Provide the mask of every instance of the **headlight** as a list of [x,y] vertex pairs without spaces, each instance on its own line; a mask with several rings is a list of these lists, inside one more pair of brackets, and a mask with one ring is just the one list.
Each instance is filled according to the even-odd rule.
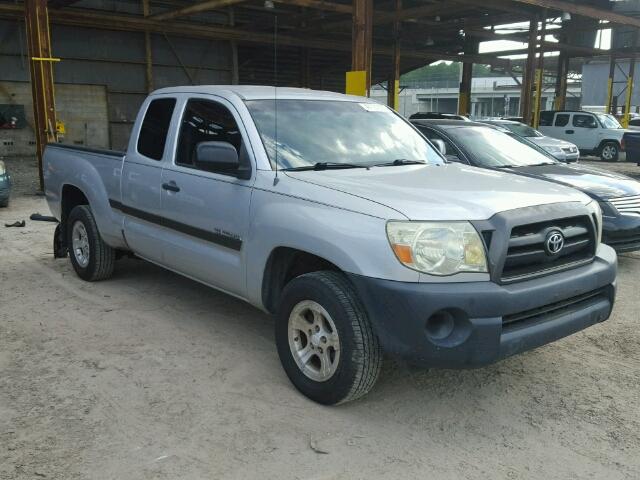
[[591,201],[586,207],[590,208],[595,218],[597,231],[597,244],[600,244],[602,239],[602,234],[603,222],[602,209],[597,201]]
[[488,272],[487,263],[484,244],[475,228],[468,222],[408,222],[395,221],[387,223],[387,235],[392,248],[399,261],[409,268],[432,275],[450,275],[462,272]]
[[6,172],[6,167],[3,161],[0,160],[0,176],[5,174]]

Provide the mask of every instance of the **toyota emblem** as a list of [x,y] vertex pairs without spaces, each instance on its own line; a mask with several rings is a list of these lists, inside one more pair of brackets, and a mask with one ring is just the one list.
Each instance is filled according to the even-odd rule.
[[549,233],[546,240],[545,245],[546,252],[550,255],[556,255],[560,253],[564,247],[565,239],[562,233],[558,230],[554,230]]

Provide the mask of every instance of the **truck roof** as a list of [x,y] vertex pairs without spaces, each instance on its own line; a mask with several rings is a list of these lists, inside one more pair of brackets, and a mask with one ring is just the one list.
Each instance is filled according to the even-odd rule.
[[244,100],[255,100],[262,99],[272,100],[276,98],[281,99],[333,100],[340,101],[354,101],[362,103],[376,103],[365,97],[346,95],[333,92],[307,89],[303,88],[281,87],[265,86],[243,85],[201,85],[199,86],[180,86],[164,88],[155,91],[150,95],[183,93],[194,94],[218,94],[227,95],[231,94],[236,95]]

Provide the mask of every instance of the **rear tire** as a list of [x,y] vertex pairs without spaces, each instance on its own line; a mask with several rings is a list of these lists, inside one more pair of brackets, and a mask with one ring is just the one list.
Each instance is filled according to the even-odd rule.
[[605,142],[602,146],[600,152],[600,157],[602,161],[607,162],[617,162],[619,158],[620,146],[615,142]]
[[294,279],[285,287],[276,320],[276,343],[280,359],[287,376],[298,390],[312,400],[325,405],[333,405],[354,400],[368,393],[377,380],[382,364],[382,350],[365,311],[353,287],[344,275],[331,271],[322,271],[305,274]]
[[87,281],[97,281],[109,278],[113,274],[116,259],[115,250],[106,244],[102,239],[98,231],[97,224],[89,206],[81,205],[73,208],[67,219],[67,244],[72,265],[78,276]]

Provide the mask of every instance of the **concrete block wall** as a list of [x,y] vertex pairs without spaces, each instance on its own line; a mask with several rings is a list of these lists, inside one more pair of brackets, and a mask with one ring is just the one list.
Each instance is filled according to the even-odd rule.
[[[106,87],[101,85],[80,85],[56,84],[56,109],[60,120],[64,122],[67,131],[61,143],[102,148],[109,148],[109,126]],[[33,113],[31,93],[31,85],[27,82],[14,82],[0,81],[0,103],[9,104],[24,105],[27,123],[27,127],[22,129],[0,129],[0,157],[15,156],[29,156],[35,154],[35,139],[33,129]]]

